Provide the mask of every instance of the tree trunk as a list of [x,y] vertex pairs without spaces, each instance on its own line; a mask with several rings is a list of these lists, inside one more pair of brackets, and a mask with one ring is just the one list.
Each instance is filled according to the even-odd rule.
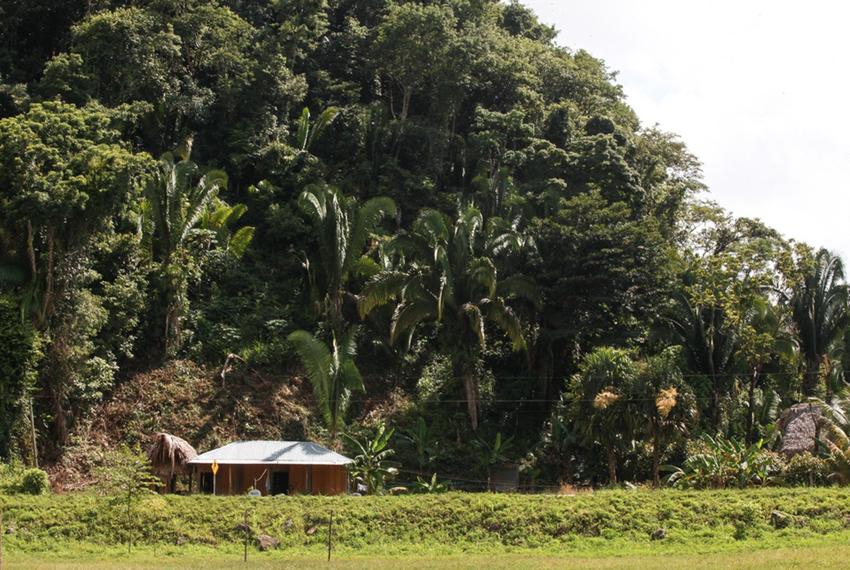
[[611,485],[617,485],[617,479],[616,466],[617,468],[616,456],[613,451],[609,451],[608,454],[609,481]]
[[400,117],[400,121],[403,123],[405,122],[408,116],[412,95],[413,90],[412,86],[403,86],[403,97],[402,108]]
[[479,399],[478,384],[476,379],[474,373],[468,371],[464,373],[463,378],[467,404],[467,408],[472,430],[476,431],[478,427],[478,409]]
[[661,448],[660,439],[657,430],[653,437],[652,465],[653,481],[654,486],[659,487],[660,485],[660,470]]
[[754,443],[755,439],[755,416],[755,389],[761,370],[761,365],[757,365],[754,369],[749,381],[748,392],[748,408],[746,432],[747,443],[750,445]]
[[816,394],[819,382],[820,358],[816,356],[814,359],[806,358],[806,368],[802,386],[804,396],[808,397],[815,396]]
[[712,426],[716,431],[720,431],[721,417],[721,408],[720,404],[721,396],[719,389],[716,382],[716,378],[712,374],[712,383],[713,387],[712,396],[712,418],[714,425]]
[[45,326],[49,317],[51,316],[54,290],[55,243],[55,230],[51,227],[47,231],[48,249],[48,253],[47,268],[45,277],[46,281],[45,290],[42,303],[40,319],[41,324]]
[[171,262],[167,260],[162,264],[165,270],[166,304],[166,310],[164,328],[164,347],[166,359],[175,356],[182,343],[182,334],[183,290],[184,284],[181,277],[174,277],[175,268],[171,267]]

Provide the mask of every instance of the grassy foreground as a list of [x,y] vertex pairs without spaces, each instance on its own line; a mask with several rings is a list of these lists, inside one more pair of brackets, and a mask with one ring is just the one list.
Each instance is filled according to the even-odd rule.
[[[667,491],[614,491],[576,496],[463,494],[397,497],[303,497],[254,499],[245,497],[153,497],[146,499],[129,526],[121,505],[101,496],[79,495],[36,497],[0,496],[0,508],[12,533],[3,538],[9,568],[225,568],[241,561],[243,534],[236,528],[248,510],[252,534],[268,534],[282,541],[280,550],[261,554],[252,544],[249,550],[249,568],[325,566],[328,516],[334,514],[334,568],[429,567],[555,567],[620,568],[667,567],[696,568],[726,566],[758,568],[846,567],[850,549],[850,491],[843,489],[765,489],[748,491],[695,492]],[[136,546],[131,556],[122,545],[131,534]],[[664,540],[651,540],[651,535],[661,527],[667,532]]]
[[248,564],[243,564],[240,556],[236,552],[198,553],[152,552],[148,550],[137,551],[128,556],[125,551],[79,553],[75,551],[69,556],[14,555],[4,568],[40,570],[129,569],[194,569],[213,570],[237,567],[249,569],[295,568],[302,569],[357,569],[396,570],[400,568],[418,568],[438,570],[461,568],[515,569],[562,568],[615,569],[621,568],[654,570],[658,568],[692,570],[722,568],[779,570],[802,568],[846,569],[850,546],[836,544],[767,550],[756,547],[743,551],[697,554],[653,554],[589,557],[585,556],[520,554],[431,556],[383,557],[379,556],[336,558],[329,564],[322,556],[310,558],[290,557],[280,554],[250,554]]

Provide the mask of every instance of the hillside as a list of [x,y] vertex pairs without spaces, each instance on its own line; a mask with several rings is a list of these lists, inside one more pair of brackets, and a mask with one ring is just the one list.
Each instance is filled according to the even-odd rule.
[[[394,430],[391,445],[405,468],[484,481],[497,463],[521,464],[523,482],[539,487],[661,481],[663,463],[684,466],[717,433],[736,455],[752,448],[765,469],[743,484],[765,484],[786,469],[772,454],[780,414],[797,402],[815,402],[831,434],[850,433],[846,372],[850,367],[850,294],[839,255],[782,235],[757,219],[739,217],[711,202],[698,159],[677,135],[642,123],[612,69],[514,0],[180,0],[10,0],[0,17],[0,461],[49,466],[58,489],[83,486],[92,458],[120,444],[141,444],[155,431],[171,431],[203,449],[239,437],[298,437],[338,446],[342,432],[369,438],[383,422]],[[845,469],[850,439],[823,435],[803,481],[850,481]],[[220,373],[227,360],[234,364],[222,383]]]

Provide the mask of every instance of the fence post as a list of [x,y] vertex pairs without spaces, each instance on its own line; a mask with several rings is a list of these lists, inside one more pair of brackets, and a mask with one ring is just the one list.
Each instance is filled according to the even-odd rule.
[[329,563],[331,559],[332,544],[333,522],[333,516],[334,512],[331,509],[330,513],[328,534],[327,555],[327,559]]
[[245,534],[244,547],[243,562],[247,563],[248,546],[249,538],[249,534],[248,516],[250,510],[246,509],[244,515],[244,530]]
[[3,540],[5,531],[4,527],[3,518],[3,511],[4,510],[0,509],[0,570],[2,570],[3,566]]

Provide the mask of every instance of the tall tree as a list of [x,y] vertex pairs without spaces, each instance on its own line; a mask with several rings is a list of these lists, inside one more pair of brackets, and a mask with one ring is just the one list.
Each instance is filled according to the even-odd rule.
[[639,372],[629,395],[634,404],[636,433],[646,436],[652,447],[652,477],[655,485],[660,484],[660,465],[662,457],[672,443],[686,437],[695,425],[698,414],[696,399],[690,386],[685,382],[679,360],[680,356],[678,346],[648,358],[639,364]]
[[825,249],[820,249],[814,256],[802,259],[799,270],[799,275],[793,283],[789,301],[792,309],[792,316],[796,327],[805,364],[802,389],[805,396],[812,396],[817,393],[822,371],[826,364],[825,359],[831,348],[842,341],[844,332],[850,322],[848,311],[848,287],[844,280],[844,267],[841,258]]
[[146,174],[152,166],[149,155],[133,153],[122,139],[122,131],[135,122],[132,109],[109,110],[97,105],[78,107],[58,102],[33,104],[26,113],[0,120],[0,224],[10,237],[3,256],[25,273],[27,284],[23,292],[23,311],[46,340],[44,348],[46,360],[44,386],[50,402],[54,430],[50,441],[58,445],[65,442],[70,418],[69,399],[74,387],[99,374],[93,367],[111,378],[113,364],[96,355],[93,339],[107,323],[101,301],[89,288],[93,281],[103,280],[93,269],[96,252],[116,229],[127,223]]
[[514,350],[524,350],[526,345],[521,322],[507,300],[512,296],[520,296],[530,299],[536,299],[536,290],[527,279],[517,276],[500,279],[495,262],[496,255],[501,251],[518,246],[518,236],[511,232],[489,235],[484,231],[481,213],[472,207],[462,210],[453,224],[444,214],[434,210],[424,210],[414,223],[411,232],[397,235],[388,247],[389,251],[397,253],[404,262],[395,268],[386,269],[372,279],[364,289],[360,306],[362,316],[394,299],[398,300],[392,319],[390,334],[391,344],[403,339],[408,346],[418,326],[424,322],[435,322],[442,348],[451,358],[454,375],[463,381],[469,419],[473,430],[479,426],[479,385],[476,370],[488,337],[485,325],[488,321],[500,329],[511,339]]
[[777,283],[776,265],[783,256],[786,246],[776,232],[758,221],[744,218],[736,219],[712,204],[695,203],[690,205],[686,218],[686,233],[677,260],[680,270],[680,287],[666,315],[674,342],[682,346],[692,372],[703,375],[709,391],[705,396],[710,400],[704,419],[709,421],[711,430],[721,430],[736,389],[738,375],[747,373],[742,351],[749,325],[746,315],[755,303],[759,303]]
[[304,265],[307,272],[310,297],[318,316],[328,322],[334,334],[341,338],[349,326],[342,307],[347,298],[354,302],[353,296],[346,286],[353,274],[374,275],[378,269],[376,262],[365,255],[370,235],[384,217],[395,216],[395,203],[387,197],[372,198],[360,206],[356,199],[344,196],[339,190],[321,185],[315,185],[304,190],[299,197],[299,205],[314,221],[317,240],[316,254],[313,258],[305,255]]
[[607,459],[609,483],[617,484],[617,463],[629,446],[633,436],[636,417],[635,410],[631,410],[630,394],[638,374],[638,368],[626,351],[608,347],[600,347],[583,357],[577,373],[573,376],[567,389],[573,421],[584,445],[592,449],[596,444],[601,448]]
[[190,160],[191,144],[191,140],[173,153],[165,153],[160,159],[155,174],[146,185],[145,195],[153,225],[153,256],[160,262],[165,294],[165,313],[163,327],[164,348],[166,355],[173,356],[182,343],[182,321],[186,308],[187,298],[188,274],[193,261],[189,248],[190,237],[209,208],[220,190],[227,187],[227,176],[222,170],[210,170],[202,174],[199,166]]

